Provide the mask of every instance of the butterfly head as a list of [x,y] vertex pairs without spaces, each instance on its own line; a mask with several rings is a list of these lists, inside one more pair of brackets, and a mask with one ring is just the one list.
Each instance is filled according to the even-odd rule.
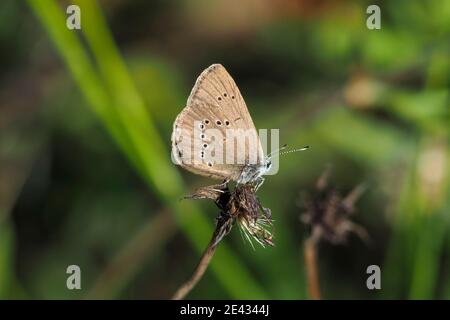
[[259,164],[249,164],[245,166],[238,181],[239,184],[254,183],[259,184],[263,178],[261,177],[268,173],[272,168],[272,162],[273,158],[280,157],[278,156],[294,152],[303,151],[309,149],[309,145],[302,148],[279,152],[284,149],[288,147],[285,145],[277,150],[269,154],[265,157],[263,162]]
[[263,178],[261,177],[264,175],[270,170],[272,166],[272,162],[270,156],[266,156],[263,162],[259,164],[248,164],[244,167],[242,172],[238,180],[238,184],[245,184],[252,183],[259,184]]

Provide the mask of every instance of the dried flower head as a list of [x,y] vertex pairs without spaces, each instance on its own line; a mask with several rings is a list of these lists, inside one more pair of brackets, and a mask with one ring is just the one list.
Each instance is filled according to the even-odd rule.
[[264,247],[267,245],[272,246],[274,245],[273,240],[273,236],[271,231],[272,227],[272,222],[270,209],[263,207],[256,196],[254,188],[252,185],[241,185],[236,187],[230,199],[230,212],[234,215],[240,229],[244,237],[252,244],[252,239]]
[[195,199],[212,199],[221,211],[216,219],[217,221],[214,237],[214,245],[218,244],[222,238],[230,232],[233,224],[237,222],[243,236],[246,239],[253,245],[253,241],[255,241],[264,247],[268,245],[273,246],[272,222],[270,209],[263,207],[256,195],[255,190],[255,186],[251,184],[241,184],[236,186],[231,192],[227,181],[221,184],[200,188],[192,195],[186,198]]
[[315,241],[324,239],[334,244],[346,242],[348,233],[353,232],[357,234],[362,240],[368,240],[368,235],[365,229],[351,221],[350,218],[355,210],[354,205],[365,189],[363,185],[359,185],[352,190],[348,195],[344,197],[339,194],[336,189],[328,186],[328,181],[330,173],[330,169],[328,167],[316,183],[316,191],[313,195],[309,194],[304,194],[303,201],[303,206],[306,210],[301,216],[301,220],[311,228],[311,239]]

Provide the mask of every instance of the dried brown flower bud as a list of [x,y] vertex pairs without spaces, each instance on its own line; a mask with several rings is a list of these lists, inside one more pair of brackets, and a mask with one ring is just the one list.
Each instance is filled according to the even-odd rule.
[[214,245],[217,245],[223,237],[229,233],[235,221],[237,222],[243,236],[253,245],[253,239],[264,247],[267,245],[273,246],[273,236],[271,230],[272,226],[272,222],[270,209],[263,207],[256,195],[254,186],[250,184],[237,185],[234,190],[230,191],[228,181],[224,183],[201,188],[196,191],[193,195],[186,197],[192,199],[210,199],[214,201],[220,210],[220,212],[217,218],[217,223],[214,236]]
[[355,210],[354,205],[365,189],[363,185],[356,186],[348,195],[344,197],[339,194],[336,189],[328,186],[328,181],[330,173],[329,167],[321,176],[316,183],[316,190],[314,194],[304,194],[303,201],[303,206],[306,210],[301,216],[301,221],[311,227],[311,239],[316,242],[322,238],[334,244],[346,242],[348,232],[355,232],[362,240],[368,240],[368,234],[364,228],[352,222],[350,219]]

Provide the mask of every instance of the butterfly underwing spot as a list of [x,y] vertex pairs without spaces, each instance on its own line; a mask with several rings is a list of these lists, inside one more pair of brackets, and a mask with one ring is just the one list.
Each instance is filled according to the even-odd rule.
[[226,97],[227,97],[227,93],[223,93],[223,96]]
[[203,159],[205,154],[204,151],[201,151],[200,155],[200,159],[201,157]]
[[230,97],[233,99],[235,99],[235,96],[233,95]]
[[227,119],[225,122],[226,127],[227,126],[231,125],[230,124],[230,123]]
[[218,100],[221,101],[222,99],[222,97],[218,97]]
[[212,167],[213,164],[210,162],[208,162],[208,166],[211,167]]
[[205,143],[204,145],[203,143],[203,147],[205,150],[208,146],[209,145]]
[[216,120],[216,124],[219,126],[223,125],[221,124],[223,123],[219,120]]
[[200,124],[199,127],[199,128],[203,130],[205,128],[204,124]]
[[204,122],[207,126],[210,122],[208,119],[205,119]]
[[178,150],[178,154],[180,158],[181,158],[183,154],[181,150]]
[[200,136],[200,137],[202,140],[205,139],[206,135],[205,137],[205,134],[202,133]]

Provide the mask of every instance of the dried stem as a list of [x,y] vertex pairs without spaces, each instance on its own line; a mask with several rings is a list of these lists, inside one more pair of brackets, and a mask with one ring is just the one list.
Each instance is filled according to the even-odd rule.
[[179,300],[184,298],[195,286],[203,276],[214,254],[218,244],[231,230],[234,221],[236,221],[244,232],[250,242],[253,238],[264,247],[266,245],[273,245],[273,237],[269,229],[271,225],[270,210],[262,206],[255,194],[255,187],[249,184],[237,186],[231,193],[228,188],[228,180],[223,183],[218,185],[204,187],[197,190],[195,194],[186,197],[192,199],[210,199],[214,201],[221,211],[217,219],[216,227],[211,240],[191,278],[178,289],[173,296],[171,300]]
[[320,293],[319,276],[317,262],[317,242],[312,236],[305,241],[304,246],[304,256],[307,275],[308,292],[310,299],[320,300]]
[[214,235],[209,244],[207,248],[204,252],[197,267],[196,268],[191,278],[180,287],[175,293],[171,299],[174,300],[179,300],[184,299],[187,294],[191,291],[203,276],[211,260],[214,255],[217,245],[216,236]]

